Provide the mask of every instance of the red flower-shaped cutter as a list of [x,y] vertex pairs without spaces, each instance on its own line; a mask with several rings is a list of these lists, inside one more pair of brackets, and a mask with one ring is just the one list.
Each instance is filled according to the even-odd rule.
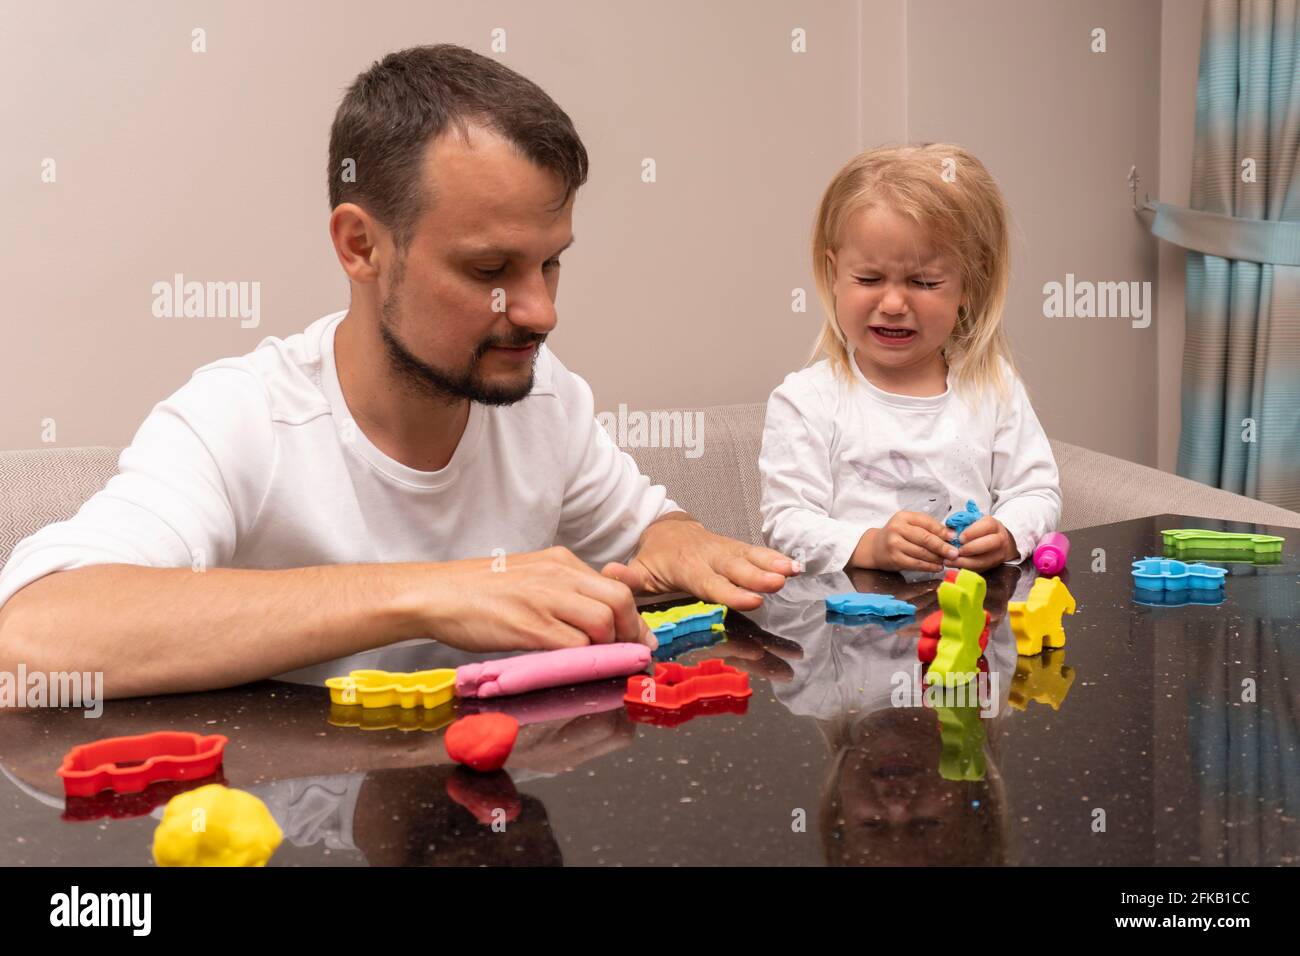
[[111,789],[119,793],[137,793],[156,781],[200,779],[214,774],[221,765],[227,737],[220,735],[203,736],[188,732],[165,731],[141,735],[111,738],[72,747],[56,773],[62,778],[67,796],[91,796],[105,789]]
[[697,666],[686,666],[672,662],[656,664],[653,677],[643,674],[629,676],[624,700],[630,704],[669,709],[678,709],[700,700],[720,697],[747,698],[752,694],[747,674],[715,658],[706,660]]

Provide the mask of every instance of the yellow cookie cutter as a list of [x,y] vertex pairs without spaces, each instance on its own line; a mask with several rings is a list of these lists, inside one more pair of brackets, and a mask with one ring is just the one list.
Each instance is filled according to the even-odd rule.
[[414,731],[431,732],[439,730],[450,724],[456,717],[453,703],[449,702],[433,709],[404,708],[396,707],[367,709],[357,705],[331,704],[328,719],[329,724],[338,727],[353,727],[368,731],[377,731],[395,729],[405,733]]
[[355,670],[345,677],[332,677],[325,681],[332,703],[347,706],[359,705],[365,709],[392,707],[432,709],[453,700],[457,670],[448,668],[430,670],[406,673],[367,669]]

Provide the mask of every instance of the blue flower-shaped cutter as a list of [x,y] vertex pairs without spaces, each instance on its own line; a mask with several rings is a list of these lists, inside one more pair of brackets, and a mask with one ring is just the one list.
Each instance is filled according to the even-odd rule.
[[1135,587],[1132,593],[1132,599],[1135,603],[1151,607],[1182,607],[1190,605],[1221,605],[1225,599],[1225,591],[1223,587],[1205,590],[1186,588],[1175,591],[1156,591]]
[[1228,570],[1200,563],[1190,563],[1159,557],[1149,557],[1132,562],[1132,571],[1135,587],[1150,591],[1176,591],[1188,589],[1211,590],[1223,587]]

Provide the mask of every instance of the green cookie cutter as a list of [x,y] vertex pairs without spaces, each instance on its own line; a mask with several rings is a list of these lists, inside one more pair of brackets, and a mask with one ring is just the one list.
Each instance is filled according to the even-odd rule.
[[1218,554],[1232,553],[1238,555],[1238,560],[1262,559],[1260,563],[1271,563],[1266,556],[1280,555],[1284,537],[1261,534],[1214,531],[1201,529],[1161,530],[1166,555],[1182,556],[1194,552],[1199,556],[1206,552]]

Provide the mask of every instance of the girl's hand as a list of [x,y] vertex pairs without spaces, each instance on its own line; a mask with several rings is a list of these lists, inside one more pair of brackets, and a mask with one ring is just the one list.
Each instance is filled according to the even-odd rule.
[[951,545],[948,538],[952,531],[931,516],[915,512],[901,511],[891,517],[882,529],[870,529],[860,541],[851,562],[854,566],[892,571],[917,570],[936,572],[942,571],[945,560],[952,561],[958,558],[958,550]]
[[990,516],[985,516],[972,524],[959,536],[960,548],[958,557],[950,565],[977,571],[987,570],[1018,557],[1019,551],[1013,537],[998,520]]

